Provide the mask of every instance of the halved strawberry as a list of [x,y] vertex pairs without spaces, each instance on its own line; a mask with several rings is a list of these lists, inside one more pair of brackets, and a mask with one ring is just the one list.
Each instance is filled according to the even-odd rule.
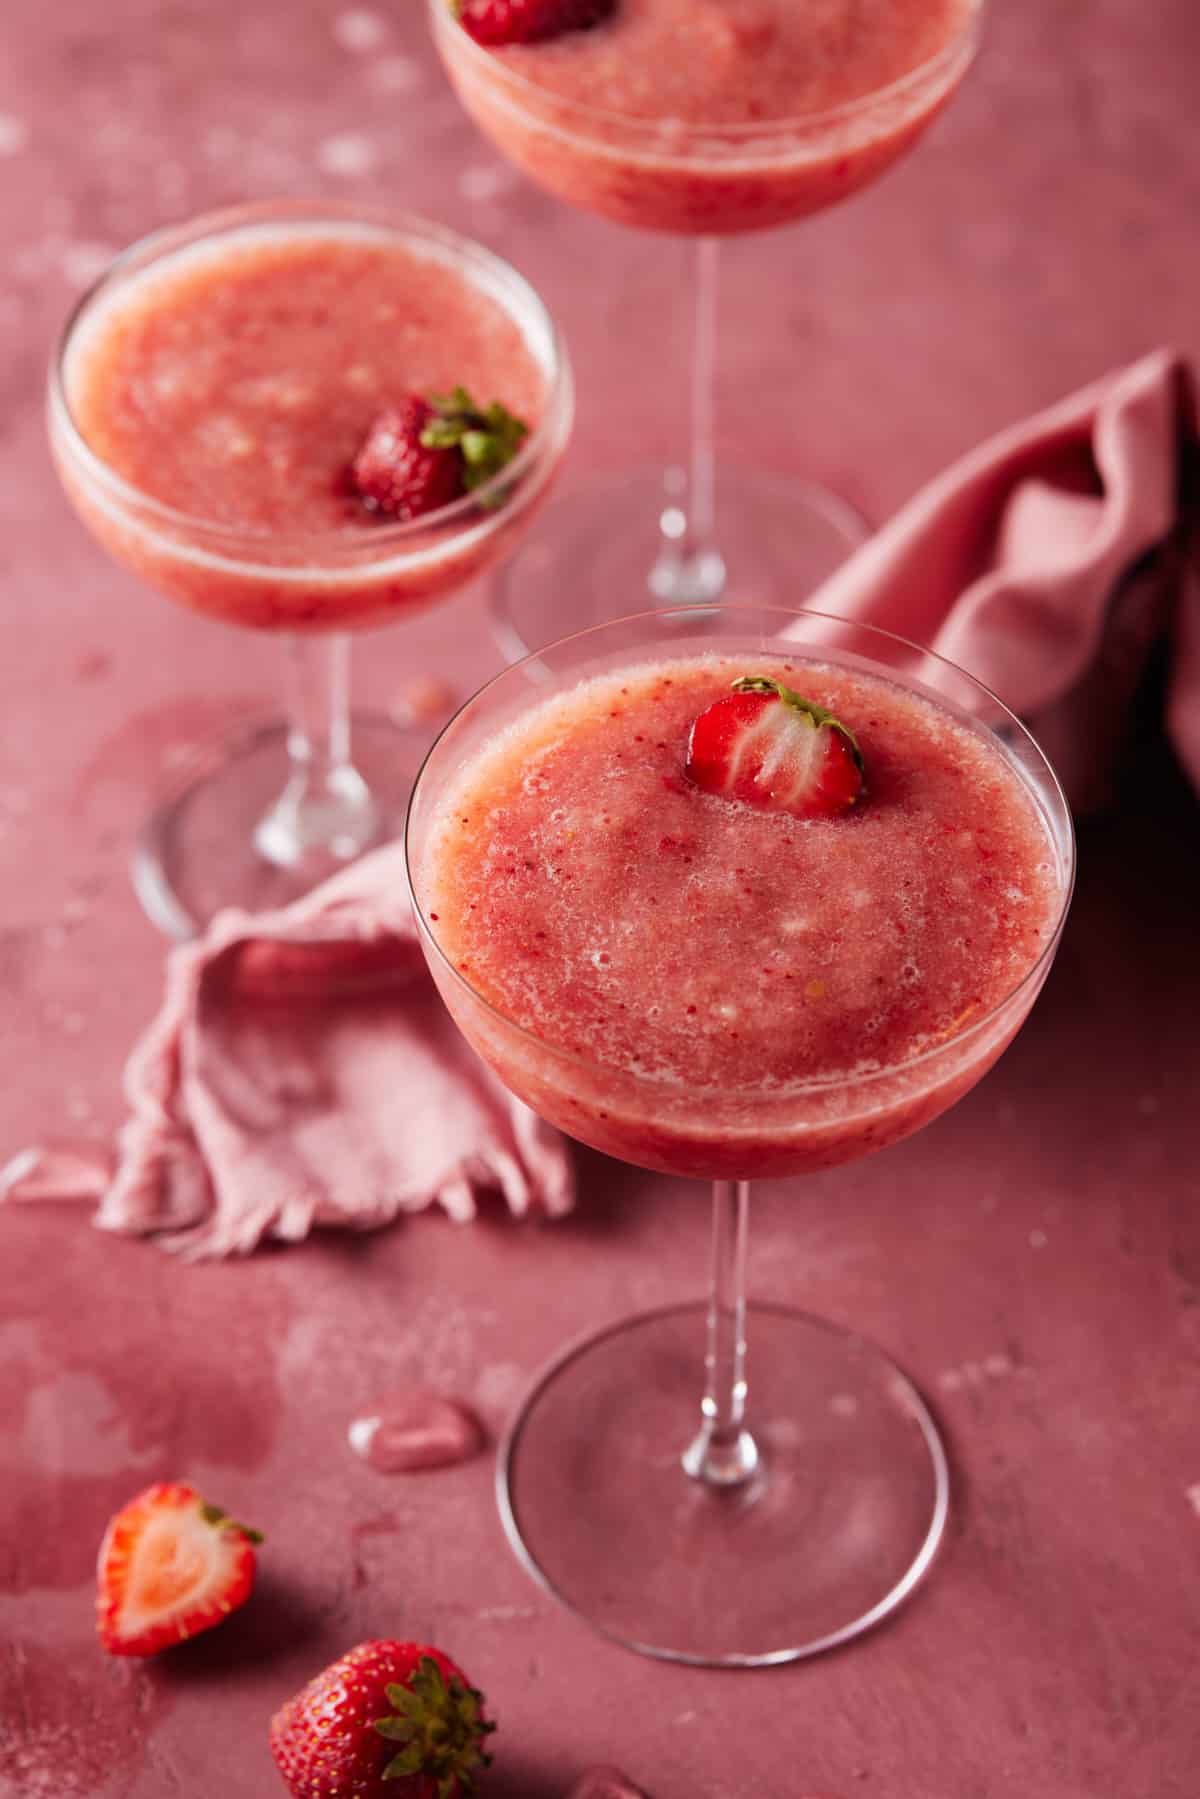
[[603,21],[616,10],[617,0],[450,0],[451,8],[469,34],[479,43],[493,46],[544,41],[570,31],[589,28]]
[[219,1508],[204,1501],[191,1485],[161,1482],[146,1489],[114,1516],[108,1527],[98,1558],[97,1626],[103,1647],[115,1655],[148,1656],[216,1625],[246,1601],[253,1587],[256,1563],[254,1545],[262,1540],[259,1534],[233,1521]]
[[692,724],[685,773],[702,790],[753,806],[785,812],[796,818],[833,817],[856,804],[864,790],[864,762],[854,734],[828,711],[772,678],[748,675],[732,682],[733,691],[706,709]]

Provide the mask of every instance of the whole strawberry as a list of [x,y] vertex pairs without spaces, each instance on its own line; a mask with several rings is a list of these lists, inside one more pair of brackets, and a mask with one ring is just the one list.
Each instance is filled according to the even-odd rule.
[[253,1589],[256,1567],[255,1545],[263,1540],[259,1534],[235,1522],[185,1483],[157,1483],[136,1496],[113,1517],[107,1529],[98,1557],[97,1627],[102,1644],[112,1655],[151,1656],[219,1623],[245,1602]]
[[380,414],[373,423],[352,465],[352,483],[368,510],[405,522],[453,503],[462,493],[460,456],[451,448],[426,445],[422,438],[435,413],[426,400],[414,395]]
[[465,389],[460,386],[447,395],[409,395],[397,406],[388,408],[375,419],[350,469],[350,484],[368,511],[402,522],[418,519],[450,504],[487,481],[514,457],[529,428],[497,402],[481,409]]
[[474,1773],[490,1761],[482,1743],[495,1726],[483,1716],[483,1699],[449,1657],[433,1647],[389,1640],[372,1640],[359,1645],[321,1673],[282,1707],[270,1724],[270,1749],[293,1799],[455,1799],[474,1791]]
[[732,691],[715,702],[693,722],[687,754],[686,774],[702,790],[761,809],[783,812],[800,819],[834,817],[854,807],[864,792],[864,761],[853,733],[828,711],[772,678],[746,675],[732,682]]
[[617,0],[450,0],[451,7],[467,32],[479,43],[490,46],[533,43],[547,40],[571,31],[590,28],[615,13]]

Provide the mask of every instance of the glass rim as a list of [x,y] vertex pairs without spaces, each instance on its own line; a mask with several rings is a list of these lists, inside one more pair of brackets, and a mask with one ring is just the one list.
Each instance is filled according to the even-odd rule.
[[[501,681],[540,662],[548,652],[576,644],[622,625],[673,618],[681,621],[705,615],[773,617],[793,623],[814,620],[884,640],[932,661],[964,681],[997,709],[1002,719],[1034,753],[1048,782],[1050,809],[1066,827],[1057,915],[1037,957],[1017,982],[970,1025],[901,1062],[856,1074],[844,1071],[787,1082],[764,1097],[764,1103],[778,1103],[802,1094],[865,1088],[898,1078],[972,1044],[1027,990],[1036,993],[1054,957],[1065,926],[1076,879],[1076,842],[1072,811],[1056,772],[1033,734],[992,689],[956,663],[907,637],[879,626],[816,609],[711,602],[628,614],[565,636],[501,669],[463,702],[438,733],[422,759],[409,797],[403,835],[406,884],[421,938],[435,950],[438,963],[484,1013],[543,1055],[583,1069],[612,1072],[610,1065],[547,1041],[516,1021],[476,989],[451,960],[438,941],[420,901],[413,876],[412,830],[415,811],[428,771],[446,737]],[[697,1091],[694,1085],[680,1080],[646,1080],[631,1074],[632,1082],[666,1092]],[[1033,784],[1020,769],[1016,773],[1028,790]],[[1052,818],[1046,818],[1047,834],[1052,832]]]
[[[474,524],[504,521],[505,507],[487,504],[535,470],[561,431],[563,410],[573,405],[573,376],[567,346],[555,318],[530,281],[507,260],[473,238],[420,215],[318,197],[244,203],[204,212],[145,233],[124,248],[76,300],[59,331],[49,368],[48,399],[52,425],[62,426],[70,453],[90,480],[97,482],[111,498],[171,531],[245,551],[248,565],[254,566],[253,550],[259,546],[335,549],[357,558],[377,549],[381,561],[412,543],[468,519]],[[136,277],[176,253],[235,232],[289,222],[310,222],[314,227],[358,224],[415,243],[436,244],[465,263],[485,269],[511,287],[545,336],[552,355],[541,416],[511,461],[476,489],[416,519],[308,532],[241,525],[189,514],[153,496],[118,473],[87,441],[75,416],[67,391],[65,367],[75,336],[94,305],[127,278]],[[518,309],[505,307],[520,330]]]
[[[686,135],[710,141],[723,140],[732,146],[770,142],[782,136],[795,135],[850,122],[881,105],[891,103],[922,87],[935,75],[974,55],[979,41],[987,0],[965,0],[966,16],[952,39],[933,55],[890,83],[839,105],[810,112],[736,124],[682,122]],[[554,89],[537,83],[475,41],[452,14],[447,0],[427,0],[436,39],[443,30],[456,32],[465,60],[490,74],[515,97],[529,96],[543,103],[548,99],[562,108],[563,122],[538,121],[570,137],[572,121],[593,122],[600,127],[617,127],[631,137],[655,138],[663,143],[662,160],[691,165],[711,159],[664,140],[664,121],[598,107],[557,94]]]

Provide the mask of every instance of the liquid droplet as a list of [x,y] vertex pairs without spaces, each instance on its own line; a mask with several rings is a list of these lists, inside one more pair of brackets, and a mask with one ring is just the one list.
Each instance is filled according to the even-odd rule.
[[353,1451],[380,1473],[412,1472],[454,1465],[469,1459],[483,1446],[483,1431],[476,1417],[462,1402],[419,1388],[405,1395],[390,1397],[386,1404],[355,1419],[348,1428],[348,1440]]
[[570,1789],[568,1799],[648,1799],[647,1795],[617,1768],[610,1766],[595,1766],[584,1773]]

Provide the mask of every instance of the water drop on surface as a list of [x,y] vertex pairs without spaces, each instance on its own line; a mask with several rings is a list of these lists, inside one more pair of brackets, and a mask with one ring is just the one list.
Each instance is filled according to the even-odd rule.
[[454,1465],[469,1459],[483,1446],[483,1430],[475,1416],[462,1402],[424,1389],[417,1389],[407,1394],[390,1397],[386,1403],[355,1418],[348,1428],[348,1441],[353,1451],[377,1471],[385,1473],[412,1472]]
[[647,1799],[647,1795],[617,1768],[605,1765],[588,1769],[569,1790],[568,1799]]

